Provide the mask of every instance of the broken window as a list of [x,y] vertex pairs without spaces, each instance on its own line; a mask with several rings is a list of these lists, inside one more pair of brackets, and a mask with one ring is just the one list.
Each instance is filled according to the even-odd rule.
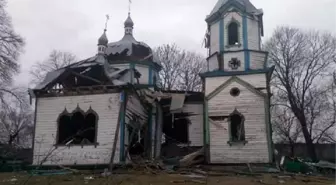
[[240,114],[236,109],[230,116],[230,137],[232,142],[246,141],[245,140],[245,135],[244,122],[244,118],[242,114]]
[[187,114],[185,113],[174,113],[176,114],[171,114],[164,116],[163,132],[166,136],[165,140],[168,142],[183,144],[189,143],[189,127],[190,121]]
[[96,138],[97,134],[96,132],[98,117],[97,113],[90,108],[85,114],[78,106],[77,109],[72,113],[67,113],[66,108],[59,117],[58,122],[58,133],[57,144],[63,145],[68,144],[91,144],[96,143]]
[[234,22],[231,22],[228,26],[228,44],[231,45],[235,45],[239,44],[239,38],[238,27],[239,27],[238,23]]

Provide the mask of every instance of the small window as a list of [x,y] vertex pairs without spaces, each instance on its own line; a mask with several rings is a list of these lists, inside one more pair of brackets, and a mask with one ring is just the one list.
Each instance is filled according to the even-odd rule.
[[238,45],[239,43],[239,37],[238,28],[238,26],[239,28],[238,23],[234,22],[231,22],[228,26],[228,44],[231,45]]
[[66,110],[61,113],[58,120],[58,124],[57,143],[58,145],[73,144],[77,145],[94,144],[96,143],[96,135],[97,137],[96,131],[98,116],[91,108],[85,113],[78,107],[73,113],[67,113]]
[[244,120],[244,116],[240,114],[236,109],[230,116],[229,118],[230,130],[231,142],[238,142],[245,141],[245,137]]
[[230,95],[234,97],[235,97],[239,96],[240,92],[240,90],[236,87],[232,88],[230,91]]

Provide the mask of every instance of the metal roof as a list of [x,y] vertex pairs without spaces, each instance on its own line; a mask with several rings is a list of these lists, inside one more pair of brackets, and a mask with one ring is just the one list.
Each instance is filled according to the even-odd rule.
[[250,13],[258,13],[261,11],[259,10],[248,0],[218,0],[218,1],[215,6],[211,12],[207,17],[210,17],[211,16],[220,10],[220,8],[226,4],[227,3],[231,1],[235,1],[239,3],[244,6],[247,12]]

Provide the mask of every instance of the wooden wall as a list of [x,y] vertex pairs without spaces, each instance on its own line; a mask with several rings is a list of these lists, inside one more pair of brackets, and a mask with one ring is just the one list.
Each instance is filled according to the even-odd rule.
[[[37,106],[36,121],[33,160],[33,164],[36,165],[40,164],[43,159],[47,159],[43,165],[70,165],[79,164],[77,165],[86,164],[106,164],[110,162],[112,147],[114,140],[115,131],[117,123],[119,111],[119,100],[120,96],[119,92],[114,94],[104,94],[98,95],[76,96],[56,97],[40,98],[37,99]],[[100,144],[96,146],[81,146],[59,147],[55,150],[54,145],[56,141],[57,129],[57,119],[60,113],[66,108],[70,113],[78,106],[84,111],[88,110],[90,106],[99,115],[97,142]],[[119,162],[119,141],[118,141],[115,155],[114,162]],[[51,154],[50,151],[54,151]]]
[[[229,85],[218,94],[208,101],[208,111],[209,117],[214,116],[229,116],[236,108],[245,118],[245,138],[248,143],[245,145],[241,144],[229,146],[228,142],[230,137],[228,127],[229,123],[227,119],[223,121],[213,121],[209,118],[210,134],[210,163],[265,163],[269,162],[269,155],[267,137],[267,129],[265,119],[266,115],[264,97],[254,93],[244,86],[236,82],[233,82]],[[240,94],[237,98],[230,95],[230,89],[234,87],[240,88]]]

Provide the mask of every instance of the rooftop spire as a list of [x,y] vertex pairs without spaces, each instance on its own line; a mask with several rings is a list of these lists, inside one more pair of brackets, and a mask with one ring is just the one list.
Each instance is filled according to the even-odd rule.
[[132,0],[129,0],[128,9],[128,13],[130,16],[131,10],[131,6]]
[[132,4],[131,0],[129,0],[129,7],[128,16],[124,23],[125,31],[125,35],[132,35],[133,31],[133,28],[134,24],[131,18],[131,2]]
[[106,18],[105,27],[104,31],[108,30],[107,29],[107,24],[109,20],[109,15],[107,13]]
[[98,47],[99,45],[106,46],[107,46],[108,42],[108,39],[106,35],[107,28],[107,24],[109,19],[109,15],[106,15],[106,19],[104,31],[100,38],[98,40]]

